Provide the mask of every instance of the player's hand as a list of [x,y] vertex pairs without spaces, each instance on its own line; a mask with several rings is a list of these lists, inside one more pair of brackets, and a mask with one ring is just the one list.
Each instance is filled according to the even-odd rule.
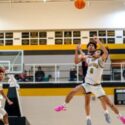
[[81,50],[81,44],[78,44],[76,49],[79,50]]
[[12,101],[8,99],[7,101],[9,105],[12,105],[14,103]]
[[99,38],[95,35],[94,35],[93,39],[96,43],[100,43],[100,42]]
[[97,39],[97,36],[95,35],[94,34],[93,39],[96,43]]

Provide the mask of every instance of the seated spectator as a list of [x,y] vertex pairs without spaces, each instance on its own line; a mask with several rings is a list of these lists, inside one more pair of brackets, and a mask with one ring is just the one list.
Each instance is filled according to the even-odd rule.
[[[27,71],[25,70],[24,72],[18,75],[18,81],[21,82],[27,82],[28,80],[27,75]],[[17,78],[16,76],[15,78]]]
[[52,77],[50,74],[48,75],[45,77],[44,76],[44,81],[48,82]]
[[77,78],[76,73],[77,73],[75,68],[72,68],[70,71],[70,77],[69,81],[76,81]]
[[39,65],[37,72],[36,70],[35,75],[35,80],[38,82],[43,81],[45,76],[44,70],[43,72],[42,69]]

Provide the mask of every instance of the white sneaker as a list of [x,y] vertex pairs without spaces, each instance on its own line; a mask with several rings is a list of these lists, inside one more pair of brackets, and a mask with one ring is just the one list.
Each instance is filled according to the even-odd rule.
[[87,125],[92,125],[91,119],[87,119]]

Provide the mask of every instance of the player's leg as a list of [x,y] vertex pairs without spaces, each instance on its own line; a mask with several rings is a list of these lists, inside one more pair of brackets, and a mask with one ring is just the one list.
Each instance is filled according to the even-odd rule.
[[91,97],[91,93],[86,93],[85,96],[85,107],[86,119],[87,125],[92,125],[90,114],[90,103]]
[[3,117],[3,119],[4,125],[9,125],[8,116],[7,112]]
[[[100,101],[103,108],[104,112],[105,119],[107,123],[111,123],[111,120],[108,109],[107,110],[107,105],[105,101],[101,99],[101,98],[100,96]],[[106,95],[106,97],[107,97],[107,96]]]
[[118,115],[119,113],[119,111],[116,107],[110,100],[110,99],[105,96],[101,97],[100,96],[100,100],[105,103],[111,108],[114,113]]
[[110,99],[105,96],[104,96],[99,99],[103,101],[112,109],[112,110],[117,116],[121,121],[124,125],[125,123],[125,117],[123,117],[120,113],[118,109],[110,100]]
[[77,86],[70,91],[68,95],[67,95],[65,99],[65,103],[69,103],[74,96],[75,95],[79,93],[80,94],[85,93],[85,91],[82,85],[79,85]]
[[90,103],[91,97],[91,93],[86,93],[85,96],[85,108],[86,116],[90,116]]
[[77,86],[70,91],[66,97],[65,100],[64,104],[60,105],[56,107],[55,106],[55,111],[59,111],[66,110],[67,105],[71,100],[74,96],[75,95],[79,93],[81,94],[86,92],[85,91],[82,85],[79,85]]
[[[99,86],[93,86],[92,89],[93,93],[97,96],[96,97],[100,98],[104,96],[105,96],[105,92],[101,85],[97,85]],[[107,123],[111,123],[111,119],[108,111],[106,102],[105,101],[100,99],[102,107],[103,107],[104,112],[104,116]]]
[[0,113],[2,114],[3,118],[4,125],[9,125],[8,116],[7,112],[2,108],[0,108]]

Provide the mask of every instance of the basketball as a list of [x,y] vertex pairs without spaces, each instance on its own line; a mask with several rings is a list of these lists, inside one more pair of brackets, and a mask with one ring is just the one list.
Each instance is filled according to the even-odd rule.
[[75,4],[74,2],[76,8],[79,9],[83,9],[84,8],[86,4],[84,0],[75,0]]

